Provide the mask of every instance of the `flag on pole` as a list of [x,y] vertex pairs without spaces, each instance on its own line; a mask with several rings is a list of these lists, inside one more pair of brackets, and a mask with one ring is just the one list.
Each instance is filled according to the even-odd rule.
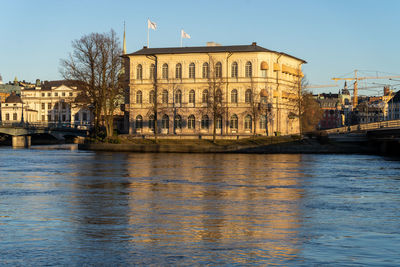
[[181,38],[186,38],[190,39],[191,38],[190,35],[185,32],[184,31],[182,28],[181,33]]
[[148,29],[151,29],[156,30],[157,26],[158,25],[154,22],[150,21],[150,19],[148,19]]

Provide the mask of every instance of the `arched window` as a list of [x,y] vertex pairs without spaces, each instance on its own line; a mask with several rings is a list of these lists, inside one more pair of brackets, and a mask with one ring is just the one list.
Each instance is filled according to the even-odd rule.
[[202,103],[208,103],[208,97],[209,99],[208,90],[203,90],[202,95]]
[[203,65],[202,72],[202,78],[209,78],[209,66],[207,62],[206,61]]
[[218,115],[216,119],[216,129],[222,129],[222,116],[220,115]]
[[189,103],[195,104],[193,103],[195,103],[195,91],[193,90],[192,89],[189,93]]
[[168,91],[167,90],[163,90],[162,95],[162,103],[167,104],[168,102]]
[[136,129],[142,129],[143,127],[143,120],[141,115],[138,115],[136,118]]
[[204,129],[208,129],[209,127],[209,117],[207,115],[203,115],[202,117],[201,124],[201,128]]
[[175,93],[175,103],[180,104],[182,103],[182,94],[181,90],[177,90]]
[[175,75],[176,73],[175,78],[178,79],[182,79],[182,67],[180,63],[176,64],[176,71]]
[[195,129],[195,117],[194,115],[190,115],[188,118],[188,128],[191,129]]
[[195,65],[194,63],[190,63],[189,68],[189,78],[193,78],[194,80],[195,76]]
[[162,78],[164,79],[168,79],[168,64],[164,63],[166,64],[163,64],[162,69]]
[[151,90],[149,93],[149,103],[155,103],[155,94],[154,90]]
[[136,102],[137,104],[141,104],[142,102],[142,90],[141,92],[140,90],[136,92]]
[[215,101],[217,103],[222,103],[222,91],[219,89],[216,90]]
[[237,78],[238,76],[238,64],[237,62],[233,62],[231,66],[231,77],[233,78]]
[[142,75],[143,73],[142,66],[140,63],[138,66],[137,64],[136,73],[136,78],[137,80],[141,80],[143,79],[143,75]]
[[169,129],[169,116],[165,114],[162,118],[162,129]]
[[217,62],[215,68],[215,77],[218,78],[222,78],[222,64],[221,62]]
[[231,92],[231,102],[234,103],[238,103],[238,93],[236,89],[233,89]]
[[263,116],[260,116],[260,129],[261,129],[265,130],[267,126],[267,117],[265,115],[261,115]]
[[150,66],[150,79],[154,79],[155,77],[155,66],[156,65],[152,64]]
[[180,115],[176,115],[175,117],[174,124],[174,128],[177,129],[182,129],[182,117]]
[[153,131],[154,131],[155,127],[155,117],[154,115],[150,115],[149,118],[149,129]]
[[238,118],[236,114],[235,114],[231,116],[230,123],[230,128],[233,129],[238,129]]
[[10,119],[10,115],[11,114],[7,113],[5,115],[5,120],[9,121]]
[[245,66],[245,77],[252,77],[252,63],[249,61],[248,61]]
[[246,115],[244,122],[244,126],[245,130],[251,130],[252,128],[252,117],[250,115]]
[[252,91],[249,89],[247,89],[245,93],[245,103],[251,103],[252,101]]

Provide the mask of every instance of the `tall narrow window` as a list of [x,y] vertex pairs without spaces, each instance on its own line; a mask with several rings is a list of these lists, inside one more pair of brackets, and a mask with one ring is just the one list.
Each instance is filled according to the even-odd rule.
[[194,80],[195,76],[195,65],[194,63],[190,63],[189,68],[189,78],[193,78]]
[[249,61],[248,61],[245,66],[245,77],[252,77],[252,63]]
[[177,90],[175,93],[175,103],[177,104],[181,104],[182,102],[182,94],[181,90]]
[[142,76],[143,72],[142,66],[140,63],[138,66],[137,64],[136,73],[136,79],[138,80],[142,80],[143,78],[143,74]]
[[137,104],[141,104],[142,102],[142,91],[138,90],[140,91],[137,91],[136,96],[136,102]]
[[154,79],[155,77],[155,66],[156,65],[152,64],[150,66],[150,79]]
[[251,130],[252,128],[252,117],[249,115],[248,114],[245,118],[244,126],[245,130]]
[[231,102],[234,103],[238,103],[238,93],[236,89],[233,89],[231,92]]
[[202,72],[202,78],[209,78],[209,66],[207,62],[206,61],[203,65]]
[[190,115],[188,118],[188,128],[191,129],[195,129],[195,117],[194,115]]
[[195,104],[193,103],[195,103],[195,91],[193,90],[192,89],[189,93],[189,103]]
[[220,103],[221,105],[222,101],[222,92],[219,88],[218,90],[217,88],[215,96],[215,101],[216,103]]
[[167,90],[163,90],[162,95],[162,103],[167,104],[168,102],[168,91]]
[[263,116],[260,116],[260,129],[261,129],[265,130],[267,126],[267,117],[265,115],[261,115]]
[[164,79],[168,79],[168,64],[164,63],[166,64],[163,64],[162,69],[162,78]]
[[149,103],[153,104],[154,102],[155,104],[155,94],[154,90],[151,90],[149,93]]
[[175,75],[176,73],[175,78],[178,79],[182,79],[182,66],[179,62],[177,65],[176,63],[176,71]]
[[136,129],[142,129],[143,127],[143,120],[141,115],[138,115],[136,118]]
[[5,115],[5,120],[9,121],[10,119],[10,115],[11,114],[7,113]]
[[222,116],[220,115],[218,116],[217,116],[216,120],[215,124],[216,122],[216,129],[222,129]]
[[175,129],[182,129],[182,117],[180,115],[176,115],[175,118],[174,125]]
[[154,131],[155,127],[155,117],[154,115],[150,115],[149,118],[149,129],[152,131]]
[[208,94],[208,90],[203,90],[202,95],[202,103],[208,103],[208,98],[209,98]]
[[201,124],[201,128],[204,129],[208,129],[209,127],[209,117],[207,115],[203,115],[205,116],[202,116]]
[[222,78],[222,64],[221,62],[217,62],[215,68],[215,77],[218,78]]
[[162,119],[162,129],[169,129],[169,116],[165,114]]
[[17,119],[17,113],[13,113],[13,120],[16,121]]
[[233,129],[238,129],[238,118],[236,114],[235,114],[231,116],[230,123],[230,128]]
[[247,89],[245,93],[245,103],[251,103],[252,101],[252,91],[249,89]]
[[237,78],[238,76],[238,64],[237,62],[233,62],[231,66],[231,77],[233,78]]

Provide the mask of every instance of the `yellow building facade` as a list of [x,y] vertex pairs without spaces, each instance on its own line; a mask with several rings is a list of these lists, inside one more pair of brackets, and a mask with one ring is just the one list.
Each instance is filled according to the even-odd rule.
[[158,134],[171,135],[197,135],[210,136],[215,131],[220,136],[253,135],[294,134],[299,133],[298,105],[301,80],[303,76],[301,68],[305,61],[287,54],[269,50],[252,43],[251,45],[226,46],[212,45],[201,47],[163,48],[144,48],[133,53],[124,55],[127,86],[125,102],[126,127],[130,134],[152,135],[156,129]]

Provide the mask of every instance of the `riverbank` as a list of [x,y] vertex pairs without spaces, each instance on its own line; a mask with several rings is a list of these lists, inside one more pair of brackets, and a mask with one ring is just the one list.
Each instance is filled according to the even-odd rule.
[[370,147],[365,146],[355,143],[334,143],[312,138],[301,139],[297,136],[282,136],[280,137],[260,137],[235,140],[216,140],[216,144],[209,140],[183,140],[159,139],[157,143],[151,139],[140,139],[118,138],[118,143],[91,143],[79,144],[79,149],[84,150],[123,152],[154,153],[243,153],[266,154],[279,154],[283,153],[290,154],[372,154],[374,153]]

